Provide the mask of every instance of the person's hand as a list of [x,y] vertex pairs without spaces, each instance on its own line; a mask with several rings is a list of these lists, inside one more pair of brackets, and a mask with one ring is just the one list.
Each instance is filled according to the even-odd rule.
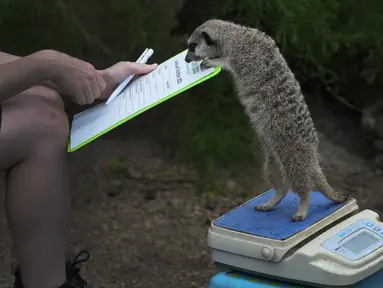
[[91,104],[97,99],[98,99],[106,87],[105,81],[99,72],[90,64],[84,61],[56,51],[46,50],[38,54],[37,57],[40,57],[43,62],[48,64],[46,69],[49,69],[50,79],[53,85],[59,90],[58,92],[63,95],[67,95],[75,102],[80,105]]
[[125,61],[121,61],[106,69],[101,71],[100,72],[107,84],[107,88],[103,92],[101,95],[100,100],[107,100],[117,86],[126,79],[129,75],[138,75],[137,76],[149,73],[156,69],[158,65],[156,64],[151,64],[151,65],[133,62]]

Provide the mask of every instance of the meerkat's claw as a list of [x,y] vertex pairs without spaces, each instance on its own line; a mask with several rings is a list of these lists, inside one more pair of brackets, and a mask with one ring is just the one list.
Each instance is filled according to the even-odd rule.
[[271,206],[266,203],[264,204],[260,204],[254,207],[255,210],[262,211],[268,211],[274,208],[274,207]]
[[307,213],[301,213],[303,212],[299,213],[300,212],[296,213],[292,218],[292,221],[296,222],[300,222],[305,220],[307,216]]
[[202,71],[213,67],[213,66],[209,60],[208,59],[204,59],[201,63],[200,66]]
[[292,217],[292,221],[295,222],[302,222],[304,220],[303,216],[299,215],[295,215]]

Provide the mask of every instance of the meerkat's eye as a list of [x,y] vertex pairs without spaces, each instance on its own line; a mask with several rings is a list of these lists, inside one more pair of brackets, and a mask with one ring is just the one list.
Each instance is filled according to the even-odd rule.
[[197,44],[195,43],[190,43],[189,45],[189,49],[191,52],[195,52],[195,51]]

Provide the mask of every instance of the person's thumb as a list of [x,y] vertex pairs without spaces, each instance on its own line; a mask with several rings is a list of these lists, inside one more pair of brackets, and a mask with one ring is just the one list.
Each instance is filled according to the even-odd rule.
[[155,69],[156,69],[158,65],[157,63],[151,64],[146,64],[134,62],[128,62],[127,65],[127,69],[128,67],[129,74],[146,74],[151,72]]

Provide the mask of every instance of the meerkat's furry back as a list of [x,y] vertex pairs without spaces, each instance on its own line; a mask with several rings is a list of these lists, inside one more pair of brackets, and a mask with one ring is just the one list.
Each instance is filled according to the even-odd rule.
[[298,82],[280,52],[274,40],[263,32],[256,29],[221,20],[213,19],[204,23],[193,32],[188,41],[188,52],[185,58],[186,62],[203,60],[201,65],[203,69],[215,66],[220,66],[225,70],[229,71],[233,77],[239,100],[248,116],[252,127],[262,142],[265,158],[264,169],[267,176],[270,162],[277,164],[281,177],[280,181],[272,183],[277,193],[267,203],[257,206],[256,209],[265,211],[274,208],[286,195],[290,187],[300,198],[300,205],[296,214],[292,216],[294,221],[302,221],[307,217],[310,201],[310,193],[314,187],[318,188],[325,196],[335,202],[344,202],[349,195],[342,195],[333,190],[328,183],[319,165],[318,149],[319,141],[315,127]]

